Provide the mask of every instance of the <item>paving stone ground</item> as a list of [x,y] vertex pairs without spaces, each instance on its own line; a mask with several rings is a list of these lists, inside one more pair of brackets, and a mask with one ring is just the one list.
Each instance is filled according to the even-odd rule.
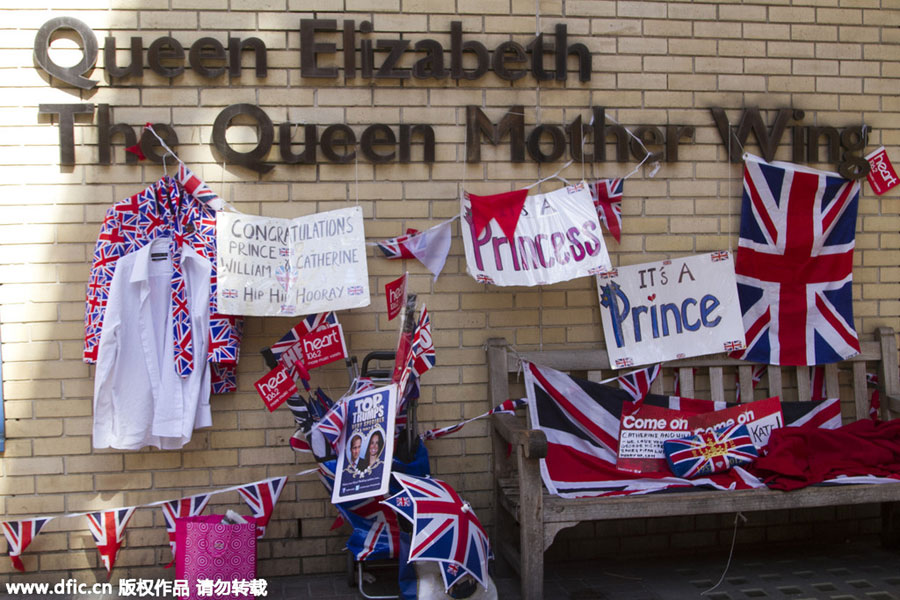
[[[652,558],[644,560],[604,560],[547,565],[544,590],[546,600],[900,600],[900,550],[885,550],[874,539],[831,546],[791,546],[768,551],[737,549],[726,571],[727,554]],[[291,600],[357,600],[364,597],[348,584],[348,573],[337,573],[268,578],[268,598]],[[377,581],[364,587],[369,595],[396,594],[396,571],[389,569],[371,570]],[[518,579],[511,577],[494,577],[499,600],[521,600]],[[52,597],[61,600],[119,600],[120,596],[60,596]],[[15,600],[38,600],[36,595],[4,595],[0,592],[0,598]]]

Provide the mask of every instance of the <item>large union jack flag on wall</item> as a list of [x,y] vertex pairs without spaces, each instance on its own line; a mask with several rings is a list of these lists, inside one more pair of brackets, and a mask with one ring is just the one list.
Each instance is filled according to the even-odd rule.
[[739,358],[776,365],[812,365],[836,362],[858,354],[860,348],[853,321],[852,304],[852,270],[856,220],[860,185],[834,174],[784,163],[768,163],[757,157],[746,154],[739,248],[736,259],[736,274],[746,336],[746,350],[734,354]]

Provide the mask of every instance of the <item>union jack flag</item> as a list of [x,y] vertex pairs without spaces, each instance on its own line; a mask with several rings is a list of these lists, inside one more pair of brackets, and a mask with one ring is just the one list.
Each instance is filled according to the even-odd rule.
[[14,567],[19,571],[24,572],[25,568],[23,563],[20,557],[31,542],[39,533],[46,523],[50,521],[53,517],[42,517],[40,518],[18,521],[1,522],[2,529],[8,543],[8,553]]
[[[377,496],[350,502],[339,503],[334,505],[340,513],[331,529],[339,527],[345,520],[352,526],[353,530],[346,546],[358,561],[396,558],[399,549],[400,529],[396,513],[383,503],[385,496]],[[318,463],[319,477],[330,494],[334,485],[333,461]]]
[[624,178],[598,180],[589,186],[591,195],[600,220],[615,239],[620,243],[622,221],[621,216],[621,207],[623,195]]
[[729,259],[729,253],[726,251],[718,251],[712,253],[711,258],[712,262],[718,262],[725,261]]
[[747,345],[736,357],[762,363],[782,365],[815,365],[839,361],[858,354],[860,349],[852,314],[852,264],[860,184],[829,173],[782,163],[767,163],[757,157],[748,156],[745,163],[740,239],[735,267]]
[[737,340],[732,340],[734,341],[724,342],[723,347],[724,351],[729,352],[740,350],[744,347],[743,341]]
[[279,249],[279,256],[284,257],[289,257],[291,253],[291,248],[281,247]]
[[357,285],[353,286],[348,286],[347,290],[348,294],[352,296],[355,295],[359,295],[363,294],[364,290],[363,286]]
[[634,362],[632,358],[628,358],[624,358],[616,359],[615,364],[617,369],[620,368],[633,366]]
[[419,379],[426,372],[436,365],[435,351],[431,328],[431,319],[424,305],[418,321],[412,342],[411,349],[412,349],[411,368],[414,375]]
[[318,421],[313,425],[312,429],[317,430],[329,443],[336,450],[343,431],[346,419],[347,404],[344,400],[334,404],[328,412]]
[[477,274],[479,275],[476,275],[476,281],[481,283],[485,283],[494,284],[494,280],[489,276],[481,274]]
[[381,503],[385,499],[384,495],[364,499],[356,502],[340,503],[335,505],[343,517],[353,526],[353,531],[347,542],[347,548],[355,556],[357,561],[379,559],[396,558],[399,545],[400,526],[395,512]]
[[176,555],[176,519],[186,517],[194,517],[199,515],[205,508],[210,498],[211,494],[201,494],[177,500],[168,501],[161,505],[173,558],[169,565],[169,567],[174,563]]
[[278,477],[240,487],[238,492],[249,507],[256,518],[257,530],[257,539],[262,538],[265,534],[266,527],[279,497],[287,481],[287,477]]
[[407,234],[378,242],[375,244],[387,259],[411,259],[415,258],[408,245],[411,239],[419,233],[417,229],[407,229]]
[[470,505],[461,499],[454,489],[443,481],[431,478],[421,478],[394,472],[393,476],[403,487],[413,504],[414,512],[414,528],[410,546],[409,560],[429,560],[454,563],[469,573],[485,587],[487,579],[487,563],[490,556],[490,545],[486,534]]
[[751,462],[759,456],[745,424],[737,424],[717,430],[706,431],[690,437],[664,441],[663,446],[671,471],[678,477],[690,478],[724,472],[736,465],[743,465]]
[[619,377],[617,379],[620,388],[626,391],[632,397],[635,402],[641,402],[649,392],[652,383],[658,376],[661,369],[659,364],[653,366],[638,370]]
[[233,299],[238,297],[238,291],[233,288],[228,288],[222,290],[222,296],[225,298]]
[[118,551],[124,538],[124,531],[136,507],[127,507],[107,511],[90,513],[86,515],[90,530],[97,546],[101,559],[110,577]]

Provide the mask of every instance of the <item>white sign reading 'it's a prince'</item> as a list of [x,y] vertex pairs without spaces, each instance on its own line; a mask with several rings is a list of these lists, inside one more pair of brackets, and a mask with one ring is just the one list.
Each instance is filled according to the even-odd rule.
[[367,306],[370,301],[362,211],[358,206],[291,219],[283,219],[224,212],[217,213],[217,291],[218,311],[223,314],[265,316],[294,316]]
[[732,257],[727,251],[617,268],[597,277],[603,327],[610,362],[613,367],[620,368],[740,349],[744,348],[744,332]]

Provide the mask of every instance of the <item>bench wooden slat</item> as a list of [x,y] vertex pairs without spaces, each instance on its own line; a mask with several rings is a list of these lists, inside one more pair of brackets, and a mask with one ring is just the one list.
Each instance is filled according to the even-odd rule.
[[780,366],[774,365],[770,365],[767,367],[768,389],[768,396],[770,397],[775,396],[782,397],[783,395],[782,371]]
[[799,366],[795,368],[798,394],[798,399],[802,401],[808,400],[811,398],[810,377],[810,368],[806,366]]
[[694,391],[693,368],[678,368],[680,391],[680,395],[684,397],[693,398],[694,396]]
[[725,402],[723,367],[709,367],[709,375],[711,395],[711,400],[719,402]]
[[754,398],[754,394],[753,390],[752,377],[753,367],[748,365],[743,365],[738,367],[738,375],[740,391],[740,399],[742,403],[751,402]]
[[840,397],[838,367],[836,364],[827,364],[825,367],[825,374],[826,396],[828,398],[836,398]]

